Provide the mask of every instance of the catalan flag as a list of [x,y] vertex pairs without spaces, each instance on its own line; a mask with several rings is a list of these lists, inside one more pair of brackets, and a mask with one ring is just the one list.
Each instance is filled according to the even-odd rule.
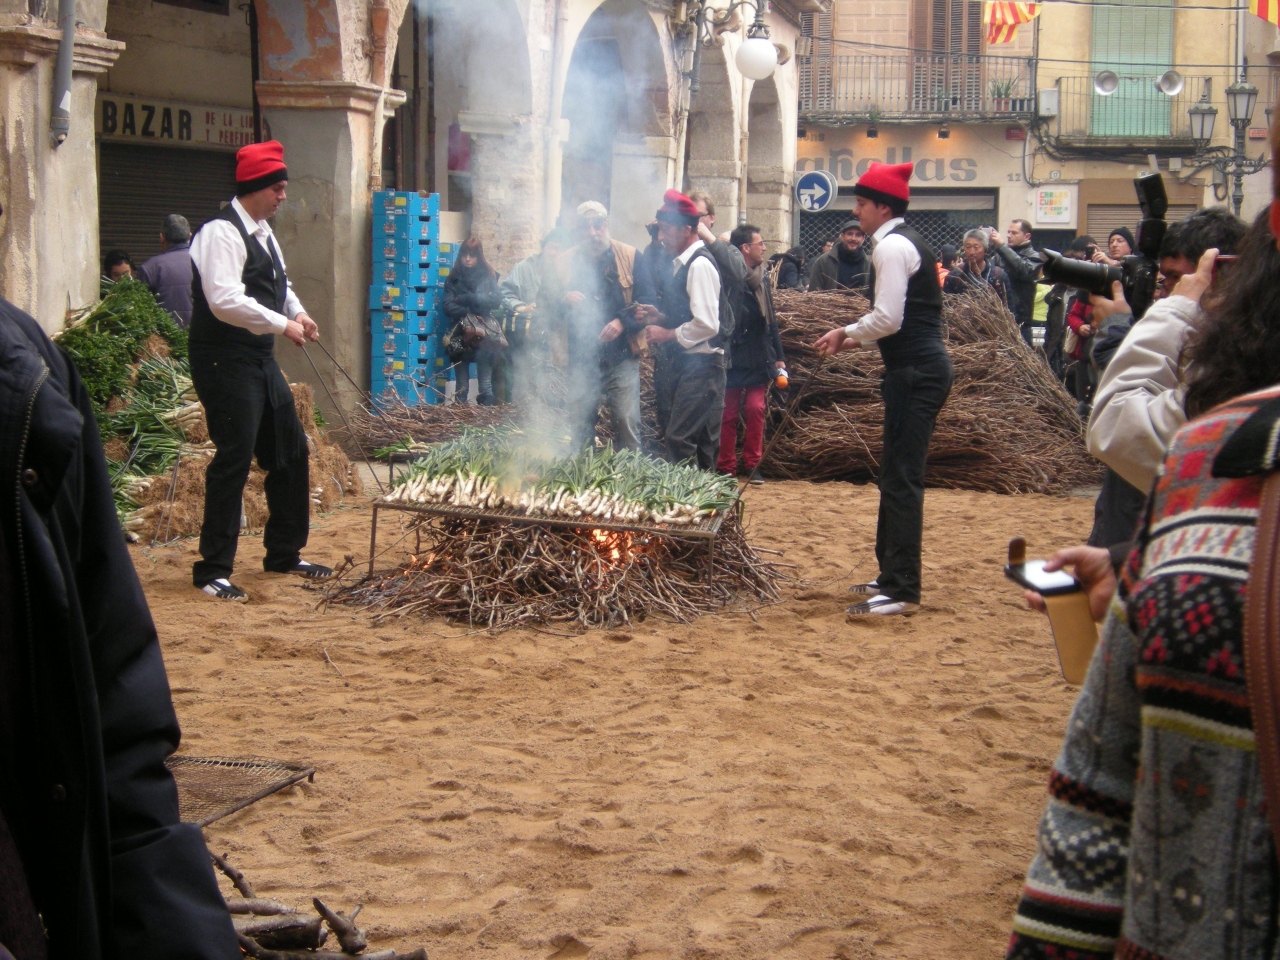
[[1254,14],[1274,25],[1280,26],[1280,0],[1250,0],[1250,11]]
[[[1042,4],[1038,2],[1015,2],[1015,0],[987,0],[985,21],[988,27],[987,44],[1009,43],[1016,38],[1018,26],[1029,22],[1038,16]],[[1251,0],[1251,3],[1275,6],[1280,0]]]

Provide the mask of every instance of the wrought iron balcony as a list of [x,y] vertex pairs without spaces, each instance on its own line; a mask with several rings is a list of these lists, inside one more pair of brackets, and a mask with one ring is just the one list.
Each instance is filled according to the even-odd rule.
[[808,57],[800,59],[800,120],[830,124],[949,119],[1023,119],[1035,114],[1035,68],[1033,60],[960,54],[915,54],[888,56],[869,55]]
[[1099,95],[1094,88],[1094,77],[1061,77],[1056,80],[1060,98],[1057,132],[1060,139],[1069,143],[1098,146],[1121,145],[1130,148],[1143,145],[1160,146],[1166,150],[1171,146],[1192,147],[1192,142],[1188,109],[1199,99],[1207,78],[1187,76],[1181,93],[1170,97],[1155,86],[1160,69],[1153,67],[1151,76],[1121,76],[1117,90],[1108,96]]

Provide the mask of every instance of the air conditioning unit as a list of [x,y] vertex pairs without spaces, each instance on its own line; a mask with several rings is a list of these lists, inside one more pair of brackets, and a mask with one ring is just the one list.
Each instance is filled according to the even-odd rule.
[[1042,118],[1055,118],[1059,116],[1060,110],[1060,90],[1055,87],[1037,90],[1037,115]]

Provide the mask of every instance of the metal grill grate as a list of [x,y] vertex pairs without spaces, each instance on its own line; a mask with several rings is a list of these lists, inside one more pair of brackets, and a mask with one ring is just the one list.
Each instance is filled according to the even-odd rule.
[[304,779],[313,780],[316,768],[260,758],[196,757],[171,757],[164,761],[177,783],[181,821],[203,827]]

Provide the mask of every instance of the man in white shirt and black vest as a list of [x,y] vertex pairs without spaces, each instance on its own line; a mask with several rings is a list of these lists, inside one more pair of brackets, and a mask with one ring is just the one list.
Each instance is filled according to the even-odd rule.
[[245,146],[237,153],[236,198],[198,231],[191,242],[193,306],[189,340],[192,377],[216,452],[206,474],[205,508],[199,548],[202,557],[193,567],[194,586],[216,599],[244,602],[248,596],[230,581],[241,522],[243,491],[254,456],[267,474],[264,487],[270,516],[264,530],[265,570],[324,580],[334,575],[330,568],[302,561],[300,554],[309,536],[310,503],[308,449],[292,395],[273,354],[277,334],[300,346],[319,339],[318,330],[289,284],[282,255],[267,221],[286,198],[287,171],[280,142],[272,141]]
[[874,580],[850,588],[863,599],[847,608],[850,615],[910,615],[919,609],[921,590],[921,559],[925,467],[929,443],[937,417],[951,389],[954,374],[942,335],[942,299],[935,253],[903,218],[908,206],[912,163],[893,165],[873,163],[854,187],[856,216],[876,240],[868,281],[873,310],[856,323],[828,332],[814,345],[822,356],[876,342],[885,365],[880,391],[885,405],[883,450],[879,478],[880,500],[876,547],[879,572]]
[[706,471],[716,470],[726,383],[725,318],[730,316],[719,267],[698,235],[700,213],[691,199],[675,190],[667,190],[662,208],[657,213],[658,239],[665,251],[674,258],[667,278],[655,278],[660,307],[640,304],[635,315],[648,325],[648,343],[659,345],[655,362],[655,386],[659,415],[665,434],[668,460],[692,463]]

